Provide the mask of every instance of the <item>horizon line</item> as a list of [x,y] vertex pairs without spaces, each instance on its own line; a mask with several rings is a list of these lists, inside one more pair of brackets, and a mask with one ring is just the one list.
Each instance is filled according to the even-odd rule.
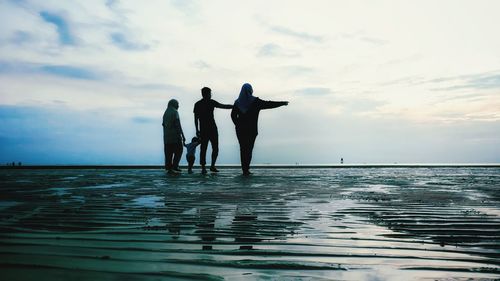
[[[254,169],[288,169],[299,168],[303,169],[308,168],[441,168],[458,168],[462,167],[491,168],[500,168],[500,163],[354,163],[350,164],[255,164],[250,167]],[[4,165],[0,166],[0,169],[163,169],[165,165],[155,164],[47,164],[39,164],[17,165],[19,163],[15,163],[16,165]],[[221,164],[216,166],[221,169],[234,169],[241,168],[241,165],[237,164]],[[200,165],[196,165],[192,168],[199,169]],[[181,168],[187,168],[187,165],[180,165]]]

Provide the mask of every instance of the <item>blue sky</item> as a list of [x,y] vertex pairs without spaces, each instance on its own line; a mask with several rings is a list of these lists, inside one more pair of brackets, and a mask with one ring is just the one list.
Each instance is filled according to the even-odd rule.
[[[290,100],[290,106],[262,113],[254,158],[254,163],[338,163],[342,156],[346,163],[405,163],[500,162],[500,38],[495,35],[500,24],[498,1],[274,1],[151,1],[146,5],[140,1],[19,1],[5,0],[0,3],[0,163],[19,161],[36,164],[160,164],[163,160],[161,129],[161,117],[170,98],[179,99],[181,120],[188,139],[194,135],[192,108],[203,86],[212,87],[214,100],[232,104],[244,82],[252,83],[257,97],[272,100]],[[216,114],[221,141],[219,163],[239,163],[238,145],[228,111],[218,110]]]

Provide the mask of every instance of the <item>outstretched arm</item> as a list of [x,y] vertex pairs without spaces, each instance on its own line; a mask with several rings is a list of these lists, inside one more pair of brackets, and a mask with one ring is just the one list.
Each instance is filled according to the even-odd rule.
[[216,101],[214,101],[214,105],[216,108],[227,109],[232,109],[233,107],[233,105],[226,104],[222,104]]
[[261,105],[261,109],[269,109],[276,108],[282,106],[288,105],[288,101],[262,101]]

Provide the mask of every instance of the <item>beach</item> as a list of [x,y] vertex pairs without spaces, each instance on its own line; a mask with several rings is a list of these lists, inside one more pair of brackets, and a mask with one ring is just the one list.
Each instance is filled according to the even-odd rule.
[[0,169],[0,263],[2,280],[268,280],[500,280],[500,167],[349,167],[336,169],[325,167],[282,168],[278,167],[256,169],[252,176],[244,177],[238,168],[226,168],[215,174],[201,175],[197,169],[194,174],[169,175],[160,169],[56,169]]

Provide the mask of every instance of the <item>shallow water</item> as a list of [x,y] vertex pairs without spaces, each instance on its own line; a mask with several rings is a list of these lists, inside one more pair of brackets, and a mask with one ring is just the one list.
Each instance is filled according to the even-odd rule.
[[260,169],[252,177],[241,177],[237,169],[223,169],[219,174],[170,176],[159,170],[0,170],[0,264],[3,280],[213,280],[284,280],[492,280],[500,276],[500,168],[351,168],[347,169]]

